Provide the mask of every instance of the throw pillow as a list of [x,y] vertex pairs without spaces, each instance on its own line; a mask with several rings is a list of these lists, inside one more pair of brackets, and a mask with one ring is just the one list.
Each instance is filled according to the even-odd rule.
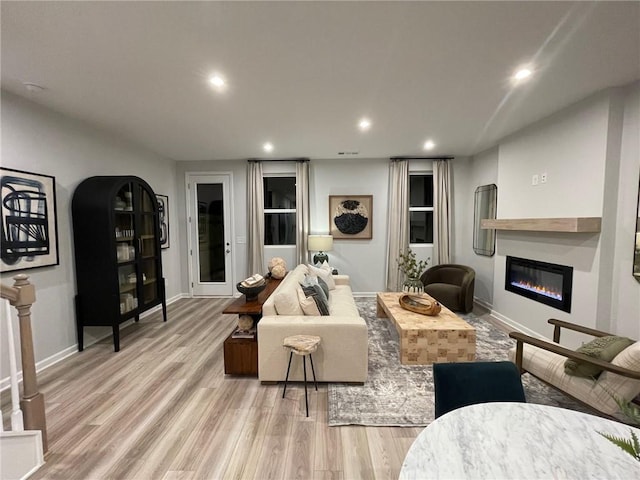
[[[616,336],[599,337],[584,345],[577,349],[576,352],[582,353],[591,357],[610,362],[621,352],[635,342],[629,338]],[[597,377],[603,370],[599,367],[571,359],[567,359],[564,366],[565,373],[569,375],[588,378],[593,377]]]
[[[301,302],[301,306],[306,315],[316,315],[329,316],[329,311],[328,302],[322,290],[318,285],[308,286],[301,285],[301,289],[306,298]],[[309,299],[311,299],[315,304],[318,313],[314,313],[317,311],[309,306]],[[307,306],[307,310],[305,310],[305,306],[302,305],[303,303]]]
[[309,273],[317,276],[325,281],[328,286],[329,290],[335,290],[335,282],[331,273],[332,272],[322,268],[318,268],[308,264]]
[[278,315],[303,315],[303,312],[300,306],[297,296],[293,295],[293,292],[283,291],[276,294],[274,298],[274,304],[276,311]]
[[327,299],[329,298],[329,288],[327,284],[322,278],[318,277],[316,277],[318,281],[318,285],[320,286],[324,293]]
[[315,316],[319,316],[320,312],[316,302],[312,295],[307,296],[304,290],[309,288],[315,294],[313,287],[307,287],[303,286],[297,289],[297,294],[299,303],[304,315]]
[[329,297],[329,290],[328,286],[324,280],[319,277],[315,275],[305,275],[304,280],[302,283],[303,286],[320,286],[324,293],[327,301]]

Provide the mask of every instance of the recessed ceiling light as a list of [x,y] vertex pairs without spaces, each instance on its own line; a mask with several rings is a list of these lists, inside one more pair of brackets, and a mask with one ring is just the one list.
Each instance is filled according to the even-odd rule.
[[435,147],[435,143],[431,140],[428,140],[424,143],[423,148],[425,150],[431,150]]
[[218,74],[214,74],[210,76],[208,80],[211,85],[219,90],[224,88],[226,86],[226,82],[224,78]]
[[520,81],[525,79],[532,75],[532,71],[528,68],[522,68],[517,71],[516,72],[513,77],[515,81]]
[[363,118],[359,121],[358,126],[361,131],[367,131],[371,126],[371,121],[367,118]]
[[272,146],[274,145],[269,142],[267,142],[263,144],[263,150],[266,152],[272,152],[274,147]]

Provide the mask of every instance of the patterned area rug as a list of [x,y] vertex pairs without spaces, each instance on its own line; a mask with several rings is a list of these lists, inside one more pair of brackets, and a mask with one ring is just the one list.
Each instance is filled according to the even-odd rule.
[[[369,365],[368,380],[364,385],[330,384],[328,388],[329,426],[354,424],[370,426],[425,426],[434,420],[434,396],[432,370],[431,366],[407,366],[400,363],[398,355],[398,335],[391,320],[376,318],[376,300],[372,298],[357,298],[356,303],[362,317],[366,320],[369,330]],[[460,315],[469,323],[475,327],[477,332],[476,357],[477,361],[495,361],[508,360],[508,350],[516,344],[507,334],[472,314]],[[591,413],[575,401],[527,374],[522,377],[527,402],[556,406]]]

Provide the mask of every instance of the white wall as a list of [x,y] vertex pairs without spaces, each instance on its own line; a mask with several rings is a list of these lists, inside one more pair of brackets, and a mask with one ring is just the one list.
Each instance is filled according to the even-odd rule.
[[622,128],[620,157],[619,180],[616,191],[617,195],[617,224],[615,241],[611,289],[612,289],[612,331],[636,339],[640,339],[640,283],[631,276],[633,259],[635,221],[640,214],[638,210],[640,174],[640,81],[623,91],[624,110]]
[[[343,273],[350,274],[353,292],[376,292],[384,289],[386,249],[388,173],[389,159],[360,159],[338,160],[314,159],[310,162],[310,233],[328,233],[329,223],[328,196],[345,194],[362,195],[373,195],[373,238],[369,240],[334,240],[333,250],[328,252],[330,264]],[[186,206],[184,190],[184,177],[187,172],[233,172],[234,196],[235,261],[234,282],[245,278],[247,274],[247,245],[237,242],[238,237],[247,237],[246,194],[246,161],[226,161],[178,162],[178,194],[182,218],[186,217]],[[264,172],[275,173],[296,172],[293,164],[277,162],[264,163]],[[273,248],[265,251],[265,262],[273,255],[288,257],[292,249],[280,250]],[[183,291],[188,292],[188,266],[186,261],[182,264]],[[186,255],[186,222],[180,232]],[[294,264],[292,255],[289,264]]]
[[386,278],[388,189],[389,159],[351,159],[347,160],[312,160],[311,165],[310,181],[311,187],[311,200],[310,229],[312,233],[329,233],[329,195],[373,195],[373,213],[370,219],[373,223],[372,240],[334,240],[333,250],[329,254],[329,263],[342,273],[350,275],[352,291],[362,293],[371,293],[384,290]]
[[[178,224],[172,216],[176,213],[175,162],[139,148],[119,138],[3,91],[1,100],[2,110],[2,166],[54,176],[56,185],[59,265],[23,271],[35,285],[37,300],[33,307],[33,334],[36,362],[48,363],[77,349],[74,306],[75,282],[70,205],[75,187],[85,178],[96,175],[136,175],[146,180],[157,193],[169,195],[171,216],[170,231],[171,248],[162,251],[164,276],[168,280],[166,297],[170,298],[182,292],[179,273],[181,245],[178,234]],[[0,327],[2,334],[2,348],[0,378],[8,377],[8,358],[6,352],[6,321]],[[85,345],[110,332],[111,328],[89,327],[85,329]],[[13,284],[13,273],[2,274],[2,283]]]
[[[498,148],[498,218],[602,217],[603,231],[597,234],[574,234],[497,231],[497,252],[494,260],[493,307],[496,314],[504,319],[548,337],[552,331],[545,321],[549,318],[558,318],[615,333],[623,333],[638,338],[640,288],[631,275],[633,235],[638,184],[638,86],[626,90],[614,89],[595,95],[517,133],[502,141]],[[504,290],[505,259],[509,255],[574,266],[572,312],[568,313],[537,303]],[[531,185],[532,175],[547,173],[547,184]],[[575,344],[579,337],[569,335],[569,342]]]
[[[455,244],[453,261],[474,268],[476,275],[474,297],[486,306],[491,307],[493,303],[494,258],[475,254],[473,247],[474,205],[476,188],[482,185],[497,184],[498,152],[497,146],[468,159],[460,159],[456,158],[453,162],[454,172],[454,192]],[[497,194],[500,198],[501,192],[499,187]]]

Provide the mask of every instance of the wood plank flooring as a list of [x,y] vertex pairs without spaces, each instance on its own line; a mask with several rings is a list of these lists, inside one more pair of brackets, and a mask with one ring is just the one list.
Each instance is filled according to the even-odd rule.
[[[150,479],[178,480],[213,479],[397,479],[405,455],[421,428],[348,426],[331,428],[327,424],[327,386],[320,384],[318,394],[311,388],[309,398],[309,418],[305,417],[304,389],[298,383],[287,389],[287,398],[282,399],[282,385],[263,385],[255,378],[224,376],[222,343],[236,322],[238,316],[220,314],[230,299],[183,299],[168,306],[168,323],[163,323],[159,312],[121,331],[121,351],[114,354],[111,338],[88,347],[39,374],[39,390],[45,395],[49,445],[46,463],[31,479]],[[8,391],[2,393],[3,406],[8,403],[9,395]]]

